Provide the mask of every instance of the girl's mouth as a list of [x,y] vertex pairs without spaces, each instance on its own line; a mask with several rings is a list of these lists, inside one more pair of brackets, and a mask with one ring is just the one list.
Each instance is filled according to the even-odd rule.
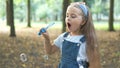
[[68,28],[72,27],[71,26],[71,24],[69,23],[67,23]]

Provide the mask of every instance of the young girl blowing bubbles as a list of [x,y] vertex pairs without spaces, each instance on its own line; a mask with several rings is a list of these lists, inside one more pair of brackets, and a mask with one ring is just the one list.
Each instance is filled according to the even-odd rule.
[[42,34],[45,39],[45,43],[44,47],[47,53],[50,54],[51,54],[59,50],[60,48],[61,54],[61,58],[60,63],[58,68],[100,68],[100,62],[98,50],[96,38],[96,36],[92,20],[92,17],[88,8],[85,4],[84,2],[73,2],[75,3],[71,3],[68,7],[66,13],[66,17],[65,19],[68,32],[63,33],[55,39],[53,44],[51,44],[49,35],[47,31],[46,32]]

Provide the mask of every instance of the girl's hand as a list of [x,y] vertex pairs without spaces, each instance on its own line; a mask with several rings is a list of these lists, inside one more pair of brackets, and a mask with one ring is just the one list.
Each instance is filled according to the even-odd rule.
[[43,33],[42,32],[43,37],[47,40],[49,40],[50,39],[49,34],[47,31]]

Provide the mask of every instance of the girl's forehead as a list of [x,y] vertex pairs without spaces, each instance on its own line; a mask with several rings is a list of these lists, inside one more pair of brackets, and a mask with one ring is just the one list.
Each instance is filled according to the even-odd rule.
[[67,11],[67,13],[71,12],[69,13],[75,13],[82,14],[82,10],[73,6],[69,5],[71,6],[68,6]]

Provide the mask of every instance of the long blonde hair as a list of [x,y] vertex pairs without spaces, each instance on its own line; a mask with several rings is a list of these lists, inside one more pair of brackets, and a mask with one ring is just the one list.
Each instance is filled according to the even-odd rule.
[[82,21],[86,23],[85,24],[81,26],[83,27],[80,28],[81,33],[85,35],[86,39],[87,47],[86,51],[87,49],[87,56],[90,64],[90,68],[100,68],[100,61],[98,49],[97,43],[97,39],[94,27],[92,19],[92,16],[88,8],[85,4],[84,2],[76,2],[69,4],[75,7],[81,9],[79,10],[83,10],[79,7],[81,5],[79,4],[84,4],[86,7],[88,11],[87,19],[84,14],[83,12],[83,20],[85,21]]

